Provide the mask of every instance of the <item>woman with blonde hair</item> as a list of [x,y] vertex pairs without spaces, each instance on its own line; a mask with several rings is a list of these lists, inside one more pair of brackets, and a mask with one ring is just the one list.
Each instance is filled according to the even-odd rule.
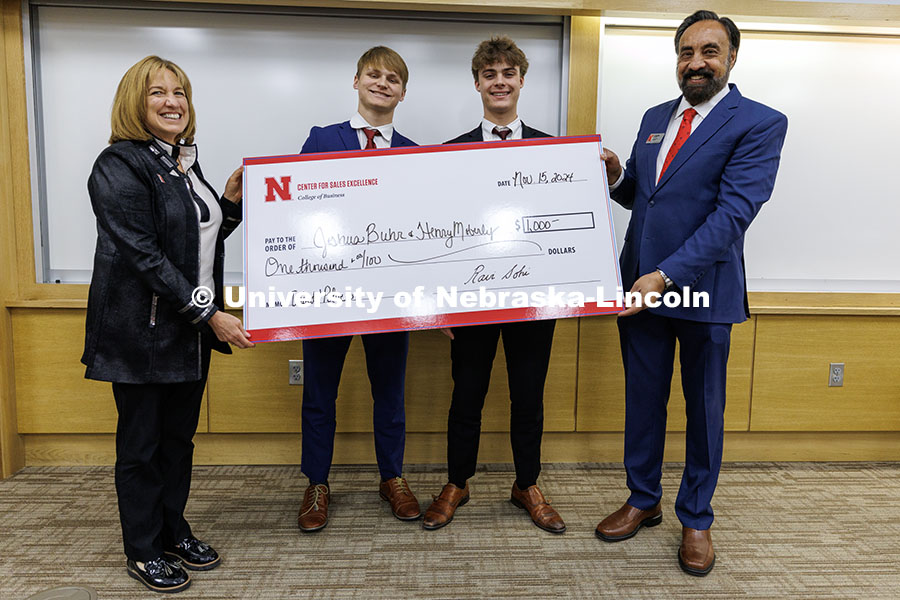
[[84,356],[87,378],[111,382],[118,413],[115,478],[128,574],[156,592],[177,592],[187,588],[192,580],[185,570],[210,570],[222,561],[216,551],[195,537],[184,516],[191,479],[193,444],[212,349],[230,354],[229,342],[242,349],[253,346],[240,320],[224,311],[222,292],[224,240],[241,222],[242,171],[239,167],[228,179],[222,198],[203,177],[193,142],[196,124],[189,79],[175,63],[150,55],[129,68],[119,83],[112,108],[110,145],[98,156],[87,184],[98,232],[87,314]]

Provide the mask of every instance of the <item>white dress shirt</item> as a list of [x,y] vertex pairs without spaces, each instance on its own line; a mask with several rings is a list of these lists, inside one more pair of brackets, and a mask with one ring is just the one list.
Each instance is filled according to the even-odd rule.
[[522,139],[522,121],[517,117],[514,121],[504,126],[496,124],[483,117],[482,124],[482,133],[484,141],[502,141],[501,137],[493,133],[494,127],[507,128],[511,130],[511,133],[507,136],[506,140],[518,140]]
[[[198,176],[192,167],[197,162],[197,145],[179,145],[178,161],[182,169],[190,180],[194,192],[206,205],[210,214],[209,219],[205,222],[200,221],[201,214],[200,207],[195,204],[199,226],[200,256],[199,285],[207,287],[215,293],[215,286],[213,272],[216,253],[216,243],[220,227],[223,221],[223,215],[217,199],[211,190]],[[156,138],[160,146],[171,156],[173,152],[173,146]]]
[[[660,146],[656,162],[655,179],[658,180],[666,157],[676,137],[681,124],[684,112],[692,105],[683,97],[671,118]],[[691,135],[700,124],[729,92],[731,88],[727,85],[709,100],[693,107],[697,112],[691,123]],[[614,190],[620,185],[624,178],[624,163],[622,173],[615,183],[610,186],[610,191]]]
[[370,124],[357,112],[350,120],[350,125],[357,133],[360,144],[360,149],[365,149],[368,140],[366,135],[363,130],[367,128],[375,129],[379,131],[381,135],[373,138],[376,148],[389,148],[394,130],[392,123],[375,127]]

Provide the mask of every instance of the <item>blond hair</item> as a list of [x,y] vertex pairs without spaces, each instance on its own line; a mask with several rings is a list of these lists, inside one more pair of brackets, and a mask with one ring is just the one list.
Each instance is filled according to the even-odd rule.
[[480,43],[475,52],[472,59],[471,68],[474,79],[477,83],[480,70],[497,63],[504,62],[513,67],[519,67],[521,77],[525,77],[529,64],[525,54],[509,36],[499,35]]
[[156,56],[147,56],[128,69],[120,81],[114,99],[111,114],[111,134],[109,143],[127,140],[149,140],[154,136],[147,128],[145,121],[147,112],[147,95],[151,78],[161,69],[167,69],[173,73],[184,91],[188,107],[188,119],[186,127],[177,137],[176,141],[183,140],[188,144],[192,143],[196,129],[196,121],[190,82],[184,71],[173,62]]
[[406,89],[409,75],[407,65],[401,56],[395,51],[385,46],[376,46],[366,51],[359,59],[357,65],[357,79],[361,76],[363,71],[367,66],[371,66],[388,70],[395,72],[401,78],[404,90]]

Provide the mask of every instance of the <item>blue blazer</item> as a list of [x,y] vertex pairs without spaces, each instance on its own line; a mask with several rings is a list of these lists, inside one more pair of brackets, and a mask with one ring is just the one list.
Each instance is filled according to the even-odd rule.
[[[315,126],[311,128],[309,135],[302,147],[300,154],[348,150],[360,150],[360,145],[357,133],[350,125],[349,121],[322,127]],[[391,147],[416,146],[419,145],[404,136],[402,136],[395,128],[391,140]]]
[[660,144],[647,143],[651,134],[664,133],[681,98],[650,108],[644,115],[621,185],[611,194],[614,200],[632,211],[620,260],[624,289],[628,291],[639,276],[661,269],[670,277],[678,289],[687,286],[694,292],[708,292],[709,308],[659,307],[650,311],[665,316],[711,323],[739,323],[749,317],[743,251],[744,235],[751,222],[772,193],[787,128],[787,117],[775,110],[743,97],[734,84],[729,84],[730,91],[698,126],[681,148],[657,184],[656,165]]

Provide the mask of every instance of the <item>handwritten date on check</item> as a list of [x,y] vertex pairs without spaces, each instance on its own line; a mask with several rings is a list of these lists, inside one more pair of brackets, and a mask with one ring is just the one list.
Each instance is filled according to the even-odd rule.
[[245,159],[244,242],[245,326],[256,341],[267,341],[614,313],[616,292],[621,285],[599,136],[571,137]]

